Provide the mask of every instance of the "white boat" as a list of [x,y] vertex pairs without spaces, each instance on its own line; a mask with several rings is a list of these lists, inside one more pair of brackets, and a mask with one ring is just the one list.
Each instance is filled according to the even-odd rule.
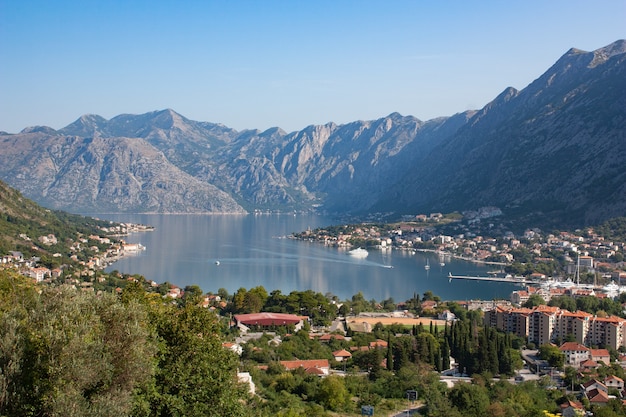
[[426,265],[424,266],[425,270],[429,270],[430,269],[429,260],[427,259],[426,261]]
[[359,258],[364,258],[368,256],[368,251],[362,248],[356,248],[358,249],[354,249],[348,252],[351,256]]
[[609,284],[605,285],[602,289],[608,296],[614,298],[618,296],[622,293],[626,291],[626,287],[618,285],[616,282],[612,281]]

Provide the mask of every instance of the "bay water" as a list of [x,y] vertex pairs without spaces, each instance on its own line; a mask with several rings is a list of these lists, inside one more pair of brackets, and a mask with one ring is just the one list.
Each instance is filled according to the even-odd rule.
[[[445,300],[496,299],[507,298],[516,287],[510,284],[457,280],[449,281],[448,274],[486,276],[491,267],[455,259],[445,259],[442,267],[436,253],[370,249],[368,258],[360,259],[351,256],[344,250],[319,243],[287,238],[290,234],[338,223],[329,218],[313,215],[288,215],[284,214],[236,215],[111,214],[98,217],[119,222],[139,223],[154,226],[155,231],[134,233],[124,238],[128,243],[141,243],[147,250],[125,257],[105,270],[142,275],[147,279],[161,283],[166,281],[183,288],[188,285],[197,285],[206,292],[215,292],[222,287],[232,294],[242,287],[248,289],[261,285],[269,292],[279,289],[284,294],[294,291],[311,290],[325,294],[329,293],[338,296],[341,301],[361,292],[367,300],[382,301],[391,298],[398,303],[429,291]],[[430,269],[424,269],[428,258]]]

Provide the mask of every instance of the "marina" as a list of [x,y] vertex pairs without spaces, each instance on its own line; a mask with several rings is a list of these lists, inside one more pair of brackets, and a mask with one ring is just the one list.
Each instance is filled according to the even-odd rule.
[[464,280],[485,281],[492,282],[496,282],[518,284],[539,284],[535,281],[531,280],[521,276],[513,276],[509,275],[503,276],[493,276],[489,277],[483,276],[472,276],[452,275],[452,273],[449,273],[448,277],[451,282],[453,279]]

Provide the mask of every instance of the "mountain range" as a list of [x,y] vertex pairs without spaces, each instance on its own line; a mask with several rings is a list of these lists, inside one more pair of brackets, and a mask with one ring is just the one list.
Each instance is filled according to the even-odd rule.
[[83,213],[125,212],[242,213],[258,210],[323,210],[328,213],[359,214],[378,212],[402,214],[472,210],[485,206],[498,206],[506,215],[555,225],[582,226],[626,215],[626,40],[620,40],[592,52],[570,49],[546,72],[521,91],[509,87],[482,109],[425,121],[395,113],[377,120],[308,126],[302,130],[288,133],[279,128],[237,131],[221,124],[190,120],[170,109],[138,115],[123,114],[108,120],[96,115],[85,115],[59,131],[43,126],[30,127],[17,134],[0,133],[0,178],[45,207]]

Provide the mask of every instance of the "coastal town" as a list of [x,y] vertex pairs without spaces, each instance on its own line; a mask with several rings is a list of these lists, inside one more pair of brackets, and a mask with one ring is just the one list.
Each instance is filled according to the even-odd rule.
[[[590,289],[614,297],[622,290],[626,291],[626,264],[623,257],[626,252],[626,242],[615,239],[607,239],[590,227],[576,231],[544,232],[535,228],[530,228],[517,235],[497,224],[497,218],[501,213],[499,209],[492,207],[460,215],[445,215],[438,213],[405,216],[402,221],[390,224],[372,222],[309,230],[294,235],[293,238],[319,242],[325,245],[350,248],[361,247],[376,250],[429,251],[437,253],[442,259],[450,257],[495,266],[490,278],[515,283],[532,283],[534,288],[559,288],[550,294],[559,294],[559,290],[575,288],[588,296]],[[549,301],[550,292],[536,290]],[[524,293],[520,293],[517,303],[526,301]]]
[[[331,246],[359,249],[358,256],[367,256],[367,251],[427,251],[437,253],[443,262],[452,257],[493,266],[494,271],[481,280],[518,280],[524,287],[511,293],[508,300],[443,300],[429,292],[398,303],[367,301],[359,294],[344,301],[307,291],[295,291],[286,296],[275,290],[269,294],[261,287],[229,294],[225,290],[203,293],[196,285],[183,288],[167,283],[159,284],[139,276],[102,274],[102,269],[124,256],[131,256],[143,250],[143,245],[127,243],[122,238],[131,233],[151,231],[152,227],[125,223],[100,228],[101,233],[79,236],[70,243],[68,253],[52,252],[51,259],[70,259],[78,268],[61,264],[50,269],[36,256],[27,258],[15,250],[1,258],[2,268],[15,270],[39,283],[61,283],[91,293],[98,292],[99,284],[116,284],[111,290],[120,294],[137,285],[172,304],[184,306],[188,301],[215,313],[228,328],[221,346],[241,358],[241,368],[237,374],[238,380],[248,386],[251,395],[256,395],[256,385],[264,383],[259,371],[271,375],[274,357],[284,358],[277,362],[282,371],[323,379],[335,376],[363,375],[376,379],[380,369],[397,371],[403,355],[412,355],[431,366],[442,383],[452,389],[461,382],[473,382],[474,374],[493,369],[513,385],[532,381],[548,388],[562,390],[568,399],[560,404],[562,415],[573,415],[618,400],[626,405],[625,377],[626,361],[626,303],[624,260],[625,242],[607,238],[591,228],[570,232],[543,232],[538,229],[527,229],[518,235],[508,232],[497,235],[492,231],[499,228],[490,216],[462,222],[456,217],[436,214],[422,215],[393,224],[355,224],[306,231],[292,237]],[[469,322],[480,324],[480,333],[511,337],[517,353],[491,368],[450,349],[460,340],[453,335],[455,327],[469,333]],[[59,243],[54,233],[40,236],[20,235],[21,239],[35,243],[32,247],[53,248]],[[306,349],[285,353],[303,335],[307,336]],[[557,351],[559,360],[551,360],[543,351],[547,345]],[[471,338],[477,347],[482,343],[475,333]]]

